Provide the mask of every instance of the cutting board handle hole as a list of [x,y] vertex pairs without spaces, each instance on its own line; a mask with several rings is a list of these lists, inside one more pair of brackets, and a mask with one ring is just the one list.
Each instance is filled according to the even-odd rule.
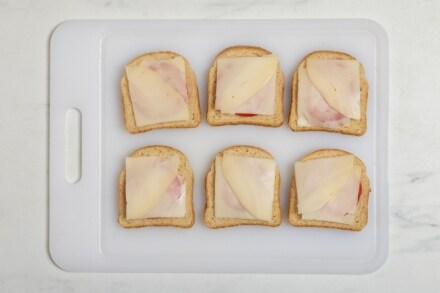
[[77,183],[81,179],[82,153],[82,115],[80,111],[76,108],[71,108],[66,111],[65,118],[65,178],[68,183],[72,184]]

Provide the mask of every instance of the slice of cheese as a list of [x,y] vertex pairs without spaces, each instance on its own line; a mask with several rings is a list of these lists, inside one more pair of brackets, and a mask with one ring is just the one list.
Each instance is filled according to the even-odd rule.
[[358,195],[362,169],[359,165],[355,165],[352,174],[351,172],[345,184],[322,208],[308,213],[304,213],[301,215],[303,220],[316,220],[340,223],[345,224],[354,224],[356,210],[358,203]]
[[180,161],[179,156],[172,156],[166,159],[154,156],[147,157],[130,157],[126,158],[126,215],[127,219],[140,219],[145,218],[147,213],[155,207],[166,193],[176,176]]
[[172,87],[183,97],[185,101],[188,101],[187,85],[186,78],[186,64],[184,59],[180,55],[170,59],[156,59],[144,61],[141,64],[147,68],[155,72],[165,81]]
[[350,124],[350,119],[346,117],[332,108],[330,106],[311,82],[309,78],[305,67],[301,66],[298,70],[297,112],[297,118],[298,116],[297,125],[300,126],[317,126],[333,128],[337,128],[341,126],[346,126]]
[[186,208],[186,185],[183,180],[182,176],[176,176],[172,183],[170,185],[165,193],[155,207],[145,214],[145,218],[172,218],[185,217],[187,209]]
[[341,188],[346,184],[347,180],[354,169],[354,156],[350,155],[345,155],[343,156],[333,157],[310,160],[303,162],[295,162],[295,176],[298,199],[298,213],[302,214],[318,210],[326,204],[330,199],[334,197]]
[[215,162],[215,186],[214,209],[214,214],[216,218],[241,219],[255,219],[255,217],[246,210],[242,205],[236,196],[227,182],[223,174],[222,161],[222,157],[216,157]]
[[267,82],[265,86],[250,97],[237,107],[221,111],[222,113],[229,114],[243,113],[263,115],[273,115],[275,111],[276,80],[277,81],[276,74],[273,74],[269,81]]
[[231,189],[244,208],[257,219],[268,221],[272,220],[273,203],[275,187],[276,162],[272,159],[239,156],[231,154],[225,153],[222,160],[222,166],[223,174]]
[[356,60],[322,59],[310,58],[306,60],[306,67],[308,75],[311,81],[331,107],[348,118],[359,120],[360,118],[360,83],[359,62]]
[[[217,70],[216,93],[215,109],[219,110],[223,113],[231,113],[235,111],[234,109],[239,106],[252,97],[266,86],[266,85],[277,72],[278,64],[278,58],[274,55],[267,55],[260,57],[233,57],[221,58],[217,60]],[[275,99],[275,90],[271,94],[263,97],[266,99]]]
[[165,122],[178,121],[183,121],[189,119],[188,105],[183,97],[165,80],[156,72],[141,64],[136,66],[126,66],[126,74],[128,79],[130,96],[132,104],[135,121],[137,126],[142,126]]

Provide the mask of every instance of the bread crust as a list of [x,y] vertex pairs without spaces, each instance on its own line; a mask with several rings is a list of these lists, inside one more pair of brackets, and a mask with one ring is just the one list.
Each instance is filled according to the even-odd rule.
[[361,180],[362,192],[355,216],[355,220],[354,225],[316,220],[303,220],[298,212],[297,204],[298,200],[296,188],[295,175],[293,176],[291,184],[289,206],[288,220],[291,225],[299,227],[312,227],[335,228],[344,230],[359,231],[364,228],[368,221],[368,205],[370,189],[370,182],[366,172],[366,168],[364,164],[360,159],[349,152],[337,149],[322,149],[313,152],[307,155],[300,160],[302,162],[315,159],[348,155],[353,155],[355,159],[355,164],[361,166]]
[[186,79],[187,87],[188,100],[189,120],[185,121],[177,121],[165,122],[142,126],[137,126],[135,120],[128,84],[128,80],[126,74],[124,76],[121,80],[121,93],[124,116],[124,124],[127,131],[133,134],[140,133],[156,129],[167,128],[193,128],[198,126],[201,122],[201,111],[199,99],[197,83],[195,75],[190,66],[186,58],[176,53],[169,51],[160,51],[158,52],[153,52],[147,53],[136,58],[126,65],[129,66],[137,65],[144,61],[166,59],[170,59],[176,57],[182,57],[185,62]]
[[126,173],[124,168],[120,174],[118,185],[118,215],[119,223],[125,228],[135,228],[151,226],[171,226],[185,228],[189,228],[193,226],[195,220],[194,216],[193,195],[193,190],[194,180],[192,170],[186,157],[183,153],[171,147],[165,146],[154,145],[138,149],[131,154],[130,157],[153,156],[157,156],[163,158],[167,158],[177,154],[180,160],[180,164],[178,168],[178,173],[183,179],[186,185],[186,213],[185,217],[167,218],[135,219],[126,219],[126,195],[125,191],[126,183]]
[[[274,197],[272,209],[272,217],[271,221],[247,219],[241,219],[215,218],[215,199],[214,201],[215,194],[215,158],[206,176],[205,183],[206,202],[205,209],[205,213],[204,217],[206,226],[213,229],[244,225],[257,225],[275,227],[281,225],[281,210],[279,194],[280,190],[280,173],[278,167],[276,167],[274,193]],[[246,156],[264,158],[274,159],[270,153],[260,148],[251,146],[241,145],[237,145],[225,149],[217,154],[216,157],[222,157],[226,152],[242,156]]]
[[[361,112],[361,119],[359,120],[350,119],[350,126],[341,126],[337,128],[333,128],[320,126],[298,126],[297,121],[298,117],[297,113],[298,95],[298,71],[295,72],[292,82],[292,100],[288,123],[289,127],[294,131],[324,131],[359,136],[365,134],[367,127],[367,117],[366,117],[368,97],[368,82],[365,76],[365,71],[363,65],[359,63],[360,80]],[[326,59],[334,59],[357,60],[352,56],[345,53],[333,51],[316,51],[311,53],[304,57],[299,66],[305,68],[307,58]]]
[[244,117],[232,114],[223,114],[216,110],[215,109],[216,89],[217,77],[217,61],[219,58],[230,57],[257,56],[263,56],[273,54],[269,51],[260,47],[246,46],[240,46],[242,45],[226,48],[217,55],[209,72],[208,81],[208,94],[207,117],[207,122],[212,126],[235,125],[241,124],[261,126],[272,127],[278,127],[283,124],[284,116],[283,104],[284,84],[284,76],[279,65],[278,65],[276,85],[275,106],[275,110],[273,115],[259,115],[248,117]]

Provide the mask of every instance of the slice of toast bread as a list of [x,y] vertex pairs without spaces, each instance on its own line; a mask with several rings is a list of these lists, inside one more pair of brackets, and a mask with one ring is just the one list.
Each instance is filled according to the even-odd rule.
[[178,174],[184,179],[186,190],[186,213],[185,217],[179,218],[159,218],[137,219],[126,219],[126,175],[125,168],[120,174],[119,178],[118,195],[119,217],[119,223],[126,228],[136,228],[150,226],[172,226],[176,227],[189,228],[193,226],[194,222],[193,191],[193,186],[194,182],[193,173],[188,160],[183,153],[171,147],[165,146],[154,145],[141,148],[133,152],[129,157],[156,156],[162,158],[168,158],[174,155],[178,156],[180,160],[180,164],[178,168]]
[[129,66],[135,66],[145,61],[165,59],[169,59],[177,57],[182,57],[185,62],[186,79],[188,102],[189,120],[185,121],[175,121],[165,122],[142,126],[137,126],[136,123],[129,91],[128,80],[126,73],[121,80],[121,85],[122,101],[124,116],[124,121],[125,127],[130,133],[134,134],[162,128],[193,128],[198,126],[201,122],[201,112],[196,78],[194,73],[191,68],[189,63],[186,58],[176,53],[168,51],[161,51],[159,52],[153,52],[142,55],[136,58],[126,65]]
[[[337,128],[333,128],[320,126],[299,126],[297,123],[298,115],[297,111],[298,103],[298,71],[295,72],[292,82],[292,100],[288,123],[289,127],[294,131],[321,131],[334,132],[344,134],[360,136],[366,132],[367,128],[367,118],[366,114],[367,110],[368,92],[368,82],[365,76],[364,66],[359,62],[360,84],[360,101],[361,119],[359,120],[350,119],[350,124],[347,126],[341,126]],[[300,63],[299,68],[306,68],[306,61],[308,58],[325,59],[332,59],[355,60],[353,56],[345,53],[333,51],[316,51],[307,55]]]
[[[317,227],[334,228],[346,230],[358,231],[362,230],[368,221],[368,207],[369,193],[371,192],[369,179],[366,173],[366,168],[363,162],[355,156],[355,164],[361,166],[361,181],[362,191],[355,215],[355,221],[353,225],[331,222],[316,220],[303,220],[298,212],[297,203],[298,205],[298,198],[297,194],[295,176],[293,176],[291,185],[288,217],[289,221],[293,226],[304,227]],[[348,155],[353,155],[350,153],[342,150],[334,149],[322,149],[311,153],[302,158],[300,161],[304,162],[310,160]]]
[[[276,168],[275,177],[274,196],[272,210],[272,218],[270,221],[266,221],[257,219],[253,219],[215,218],[215,161],[214,159],[206,176],[205,185],[206,196],[205,217],[205,224],[210,228],[221,228],[242,225],[259,225],[275,227],[281,225],[281,211],[279,195],[280,187],[280,173],[278,167]],[[227,148],[217,154],[216,157],[222,157],[226,153],[242,156],[246,156],[253,157],[273,159],[272,155],[263,149],[251,146],[240,145]]]
[[207,117],[207,122],[213,126],[234,125],[243,124],[273,127],[278,127],[282,125],[284,117],[283,106],[284,82],[284,76],[279,65],[278,66],[276,81],[276,90],[274,107],[275,107],[273,115],[258,115],[247,117],[231,114],[223,114],[219,111],[215,109],[217,78],[217,61],[219,58],[234,57],[259,56],[270,55],[272,53],[262,48],[249,46],[234,46],[225,49],[217,55],[209,72],[208,83],[208,94]]

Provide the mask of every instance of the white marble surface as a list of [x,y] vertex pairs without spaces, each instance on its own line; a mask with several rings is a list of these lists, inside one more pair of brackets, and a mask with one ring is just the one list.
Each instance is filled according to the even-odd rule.
[[[434,0],[374,1],[294,1],[281,0],[275,5],[272,0],[220,1],[132,1],[124,0],[60,1],[0,0],[0,162],[3,166],[0,170],[0,292],[199,292],[249,291],[256,292],[303,292],[307,291],[346,292],[440,292],[440,195],[440,133],[436,128],[440,114],[440,60],[438,53],[440,46],[440,2]],[[110,274],[67,273],[59,269],[51,262],[48,252],[48,59],[48,44],[51,32],[63,19],[202,18],[370,18],[381,24],[389,34],[390,50],[390,249],[388,262],[374,274],[356,276],[330,275],[241,275],[197,274],[182,275]]]

